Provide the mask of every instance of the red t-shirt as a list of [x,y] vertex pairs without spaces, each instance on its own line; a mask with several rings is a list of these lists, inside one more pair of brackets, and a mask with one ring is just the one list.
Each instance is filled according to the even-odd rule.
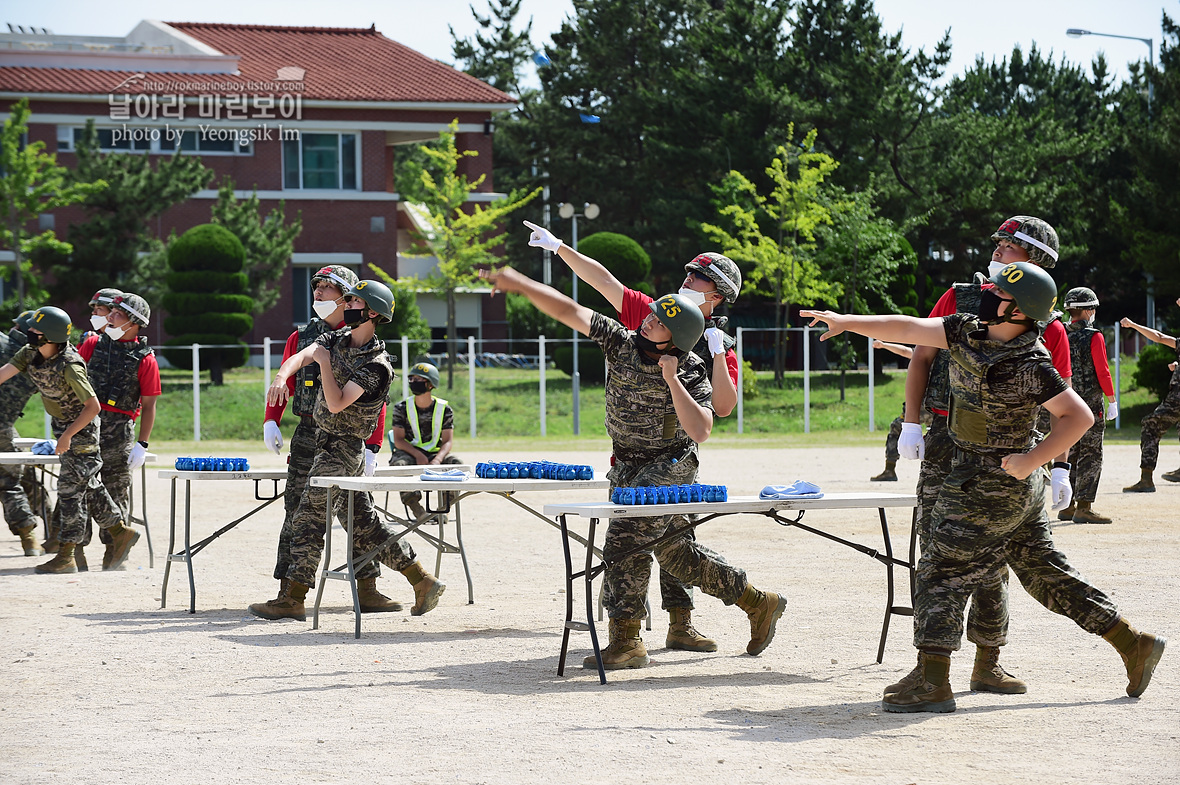
[[[158,364],[154,354],[150,354],[140,361],[137,371],[141,397],[154,397],[162,394],[162,390]],[[100,336],[93,335],[82,342],[78,347],[78,352],[85,362],[89,363]],[[134,412],[118,409],[100,400],[100,410],[124,413],[136,420],[140,413],[138,409]]]
[[[1060,320],[1053,320],[1046,329],[1042,341],[1052,356],[1053,364],[1061,377],[1067,379],[1072,376],[1072,370],[1068,340],[1064,326]],[[930,313],[930,317],[943,317],[957,312],[957,302],[953,286],[944,293]],[[982,288],[987,289],[994,288],[994,284],[986,283]]]
[[[624,288],[622,309],[619,313],[619,320],[627,330],[637,330],[651,311],[648,306],[655,300],[640,291]],[[734,350],[728,349],[725,356],[728,375],[736,388],[738,382],[738,364]],[[709,362],[712,358],[702,358]]]
[[1109,364],[1104,336],[1101,332],[1096,332],[1092,337],[1090,348],[1092,360],[1100,387],[1106,397],[1113,398],[1114,394],[1113,380],[1109,368]]

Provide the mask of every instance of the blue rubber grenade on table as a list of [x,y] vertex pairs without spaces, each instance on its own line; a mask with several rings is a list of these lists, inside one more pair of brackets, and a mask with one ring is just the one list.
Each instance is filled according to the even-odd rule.
[[796,499],[815,499],[822,498],[824,494],[818,485],[802,480],[798,480],[789,485],[769,485],[763,488],[759,495],[759,499],[773,500]]

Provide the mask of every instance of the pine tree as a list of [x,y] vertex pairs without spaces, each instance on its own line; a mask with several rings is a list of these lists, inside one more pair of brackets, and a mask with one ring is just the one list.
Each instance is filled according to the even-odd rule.
[[278,302],[280,295],[278,283],[290,265],[295,240],[302,230],[301,213],[288,225],[285,215],[285,202],[281,202],[264,217],[261,212],[256,188],[250,197],[239,201],[235,196],[233,178],[225,177],[219,187],[218,198],[212,209],[212,221],[229,229],[242,243],[245,254],[245,271],[248,278],[246,293],[255,300],[255,314],[266,312]]

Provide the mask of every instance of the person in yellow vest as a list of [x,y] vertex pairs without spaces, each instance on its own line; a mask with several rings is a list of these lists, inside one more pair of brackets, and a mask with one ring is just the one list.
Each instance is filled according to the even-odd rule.
[[[407,375],[411,396],[395,405],[391,410],[390,421],[392,426],[389,434],[394,450],[389,463],[394,466],[460,464],[460,460],[452,454],[454,413],[446,400],[434,397],[432,392],[440,382],[439,369],[430,363],[418,362],[410,368]],[[402,492],[402,501],[419,520],[428,515],[421,504],[421,492]]]

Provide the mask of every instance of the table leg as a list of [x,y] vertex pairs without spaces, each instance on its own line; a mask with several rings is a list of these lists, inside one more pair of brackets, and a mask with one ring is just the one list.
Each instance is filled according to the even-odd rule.
[[[468,588],[468,604],[474,604],[473,588],[473,584],[462,536],[461,511],[461,499],[456,499],[454,506],[456,537]],[[441,530],[440,528],[440,540],[441,538]]]
[[313,612],[313,622],[312,629],[318,629],[318,622],[319,610],[323,592],[329,570],[331,549],[331,534],[333,513],[332,508],[332,486],[327,486],[326,491],[326,509],[325,542],[322,557],[321,577],[317,589]]
[[[887,521],[886,513],[884,508],[878,508],[884,542],[886,559],[884,563],[887,570],[887,600],[876,662],[882,663],[884,650],[892,615],[913,616],[913,607],[894,606],[895,592],[894,569],[895,561],[893,555],[892,543]],[[913,574],[912,546],[911,542],[911,556],[909,564],[909,573]],[[915,522],[917,513],[915,508],[914,517]]]
[[[141,520],[144,527],[147,543],[149,550],[149,569],[154,568],[154,550],[152,542],[148,520],[146,499],[147,495],[146,488],[146,472],[147,468],[146,463],[141,466]],[[130,491],[131,497],[129,500],[129,511],[134,509],[134,484],[132,479]]]
[[[359,640],[361,636],[361,612],[359,602],[359,595],[356,582],[353,551],[354,541],[354,507],[355,491],[348,491],[346,544],[347,542],[347,574],[352,596],[355,621],[355,630],[354,637]],[[329,563],[325,557],[325,564]]]
[[185,561],[187,566],[190,591],[190,613],[195,615],[195,581],[192,564],[191,537],[191,480],[186,479],[185,484]]
[[170,497],[170,527],[168,552],[166,559],[165,568],[161,591],[161,609],[166,607],[167,588],[169,579],[171,564],[173,560],[174,547],[175,543],[176,489],[177,480],[174,476],[171,480]]
[[589,524],[584,572],[587,627],[591,637],[592,645],[598,669],[601,684],[606,684],[606,679],[599,642],[594,621],[593,567],[595,531],[598,519],[591,517]]

